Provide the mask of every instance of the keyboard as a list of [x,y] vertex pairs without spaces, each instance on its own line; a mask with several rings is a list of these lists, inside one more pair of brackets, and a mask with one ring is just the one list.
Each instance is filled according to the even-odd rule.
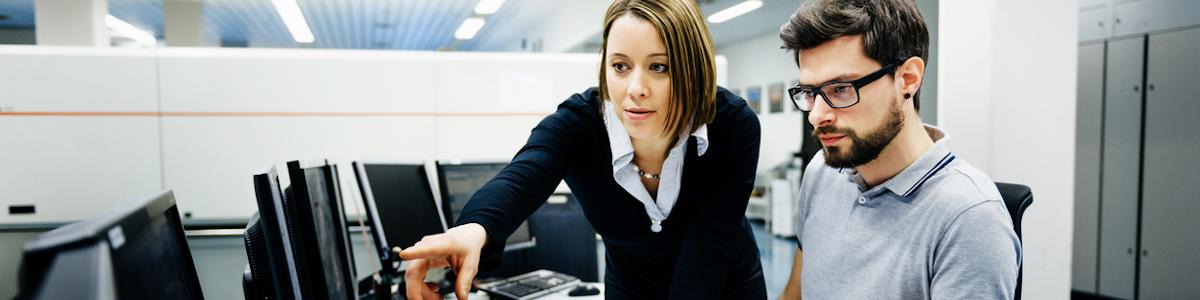
[[478,289],[482,290],[495,297],[506,299],[520,300],[533,299],[554,293],[562,290],[571,288],[580,283],[578,278],[568,275],[543,269],[501,280],[487,282],[478,284]]

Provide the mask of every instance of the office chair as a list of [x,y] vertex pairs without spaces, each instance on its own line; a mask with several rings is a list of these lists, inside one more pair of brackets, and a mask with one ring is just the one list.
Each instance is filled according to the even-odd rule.
[[[1033,200],[1031,189],[1027,186],[1019,184],[996,182],[996,185],[1009,212],[1012,222],[1014,230],[1020,241],[1021,239],[1021,220],[1024,213],[1028,207],[1032,204]],[[1018,276],[1014,299],[1019,300],[1021,297],[1021,283],[1023,275],[1023,258],[1022,263],[1018,269]]]
[[567,203],[546,203],[531,215],[528,220],[531,233],[536,239],[536,245],[532,248],[504,252],[500,263],[495,269],[481,272],[477,278],[517,276],[540,269],[545,269],[573,276],[585,282],[600,282],[596,233],[582,212],[580,205],[573,196],[567,196]]
[[590,223],[584,215],[578,201],[574,196],[568,195],[566,203],[546,203],[529,218],[529,225],[537,244],[532,250],[533,254],[532,262],[536,269],[546,269],[573,276],[578,278],[584,282],[599,282],[599,264],[596,234]]

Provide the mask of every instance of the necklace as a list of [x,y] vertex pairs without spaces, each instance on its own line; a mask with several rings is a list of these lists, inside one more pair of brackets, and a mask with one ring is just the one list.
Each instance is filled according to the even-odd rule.
[[643,171],[635,164],[631,163],[631,164],[635,170],[638,174],[640,176],[647,179],[654,180],[659,180],[661,176],[661,174],[657,174],[647,173]]

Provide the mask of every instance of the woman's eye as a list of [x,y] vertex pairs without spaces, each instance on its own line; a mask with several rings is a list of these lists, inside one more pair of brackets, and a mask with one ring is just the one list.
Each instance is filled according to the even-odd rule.
[[618,72],[623,72],[627,70],[628,68],[628,66],[624,63],[616,63],[612,64],[612,66],[613,69]]
[[650,70],[654,72],[660,73],[664,73],[668,72],[668,66],[664,64],[653,64],[650,66]]

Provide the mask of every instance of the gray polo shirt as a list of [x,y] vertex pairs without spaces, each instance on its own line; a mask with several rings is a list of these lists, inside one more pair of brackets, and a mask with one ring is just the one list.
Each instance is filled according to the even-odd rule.
[[796,234],[803,252],[802,291],[804,299],[1013,299],[1021,250],[1006,208],[992,179],[953,154],[949,146],[949,137],[938,128],[926,125],[925,130],[935,142],[934,146],[896,176],[868,190],[854,169],[837,169],[825,165],[823,153],[818,153],[805,170],[796,211]]

